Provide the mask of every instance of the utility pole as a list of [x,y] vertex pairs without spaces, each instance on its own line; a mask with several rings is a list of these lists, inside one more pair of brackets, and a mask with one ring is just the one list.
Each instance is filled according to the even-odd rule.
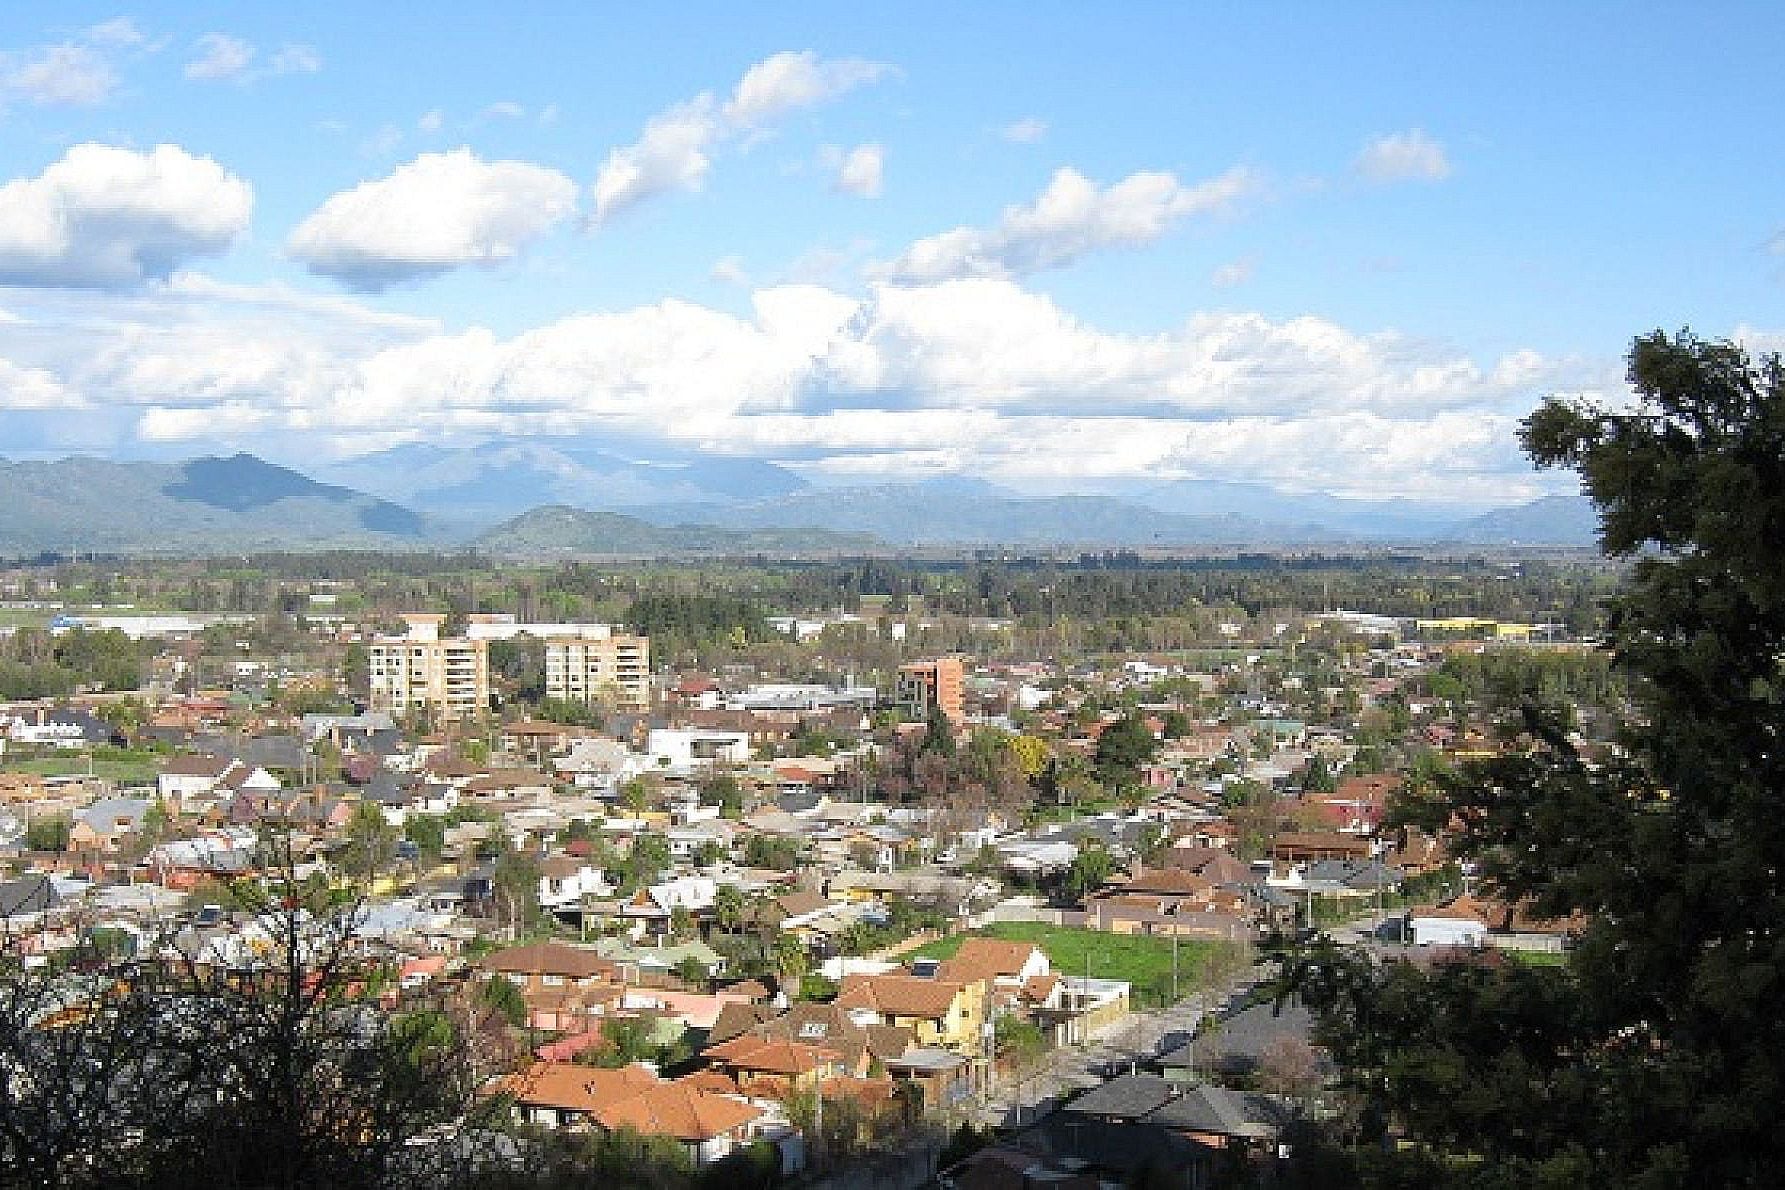
[[1172,935],[1172,997],[1174,1004],[1179,1000],[1179,934],[1174,923]]

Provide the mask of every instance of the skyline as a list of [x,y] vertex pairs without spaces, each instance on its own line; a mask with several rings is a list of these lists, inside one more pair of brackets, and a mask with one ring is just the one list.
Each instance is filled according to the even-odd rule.
[[1720,6],[1716,27],[1681,26],[1683,9],[1427,11],[1393,4],[1324,12],[1133,7],[1116,20],[1056,6],[851,12],[585,11],[581,6],[465,6],[443,23],[419,6],[237,11],[227,6],[62,6],[0,13],[0,456],[166,458],[242,449],[297,466],[400,445],[534,439],[648,458],[699,451],[776,461],[821,484],[969,473],[1032,491],[1099,491],[1188,477],[1485,508],[1567,488],[1569,480],[1530,471],[1512,430],[1550,392],[1619,393],[1630,336],[1659,326],[1778,346],[1785,235],[1763,119],[1785,92],[1763,49],[1780,16],[1760,6]]

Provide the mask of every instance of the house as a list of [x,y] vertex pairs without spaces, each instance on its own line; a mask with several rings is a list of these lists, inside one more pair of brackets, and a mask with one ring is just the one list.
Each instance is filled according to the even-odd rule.
[[709,1034],[709,1049],[702,1055],[728,1071],[737,1067],[739,1050],[718,1051],[717,1047],[745,1038],[760,1042],[798,1042],[836,1055],[834,1073],[868,1077],[876,1063],[884,1065],[911,1050],[914,1038],[910,1029],[877,1023],[873,1013],[858,1014],[839,1005],[797,1000],[780,1013],[771,1006],[745,1002],[729,1004],[721,1011]]
[[156,778],[159,796],[171,807],[187,811],[198,805],[220,803],[242,793],[261,796],[277,794],[282,790],[281,782],[264,767],[248,765],[238,760],[212,755],[199,754],[172,757]]
[[551,1127],[607,1132],[631,1131],[644,1135],[669,1137],[680,1144],[696,1167],[710,1164],[760,1137],[786,1132],[786,1126],[765,1107],[748,1101],[742,1095],[725,1093],[712,1080],[697,1076],[668,1082],[639,1064],[613,1071],[556,1062],[541,1062],[500,1082],[498,1091],[510,1097],[522,1120]]
[[549,912],[563,908],[580,906],[585,897],[602,897],[611,895],[612,889],[606,884],[602,870],[588,861],[564,855],[546,857],[540,864],[538,901],[541,908]]
[[477,966],[484,977],[504,976],[525,990],[566,987],[588,987],[617,980],[620,973],[618,965],[589,948],[556,942],[544,942],[509,948],[488,955]]
[[93,804],[74,817],[69,834],[68,851],[116,851],[125,839],[140,832],[154,803],[148,799],[126,798],[107,798]]
[[1051,974],[1051,963],[1045,952],[1033,944],[986,937],[970,937],[963,941],[954,956],[936,965],[934,977],[947,982],[977,982],[985,985],[993,1010],[1014,1005],[1023,986],[1030,981]]
[[1487,916],[1482,905],[1467,897],[1460,897],[1444,905],[1416,906],[1405,913],[1405,938],[1415,946],[1455,946],[1478,948],[1487,945],[1489,930]]
[[978,1054],[984,1046],[982,1032],[987,1022],[986,986],[978,981],[964,983],[900,973],[879,975],[845,975],[835,1001],[837,1007],[851,1011],[853,1019],[909,1028],[917,1045],[940,1047],[964,1054]]

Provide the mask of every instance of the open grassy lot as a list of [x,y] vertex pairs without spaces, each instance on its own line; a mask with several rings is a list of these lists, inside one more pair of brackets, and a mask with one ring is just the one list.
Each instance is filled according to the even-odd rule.
[[[154,783],[160,768],[159,758],[141,754],[117,752],[109,757],[102,752],[92,760],[91,773],[120,785],[145,785]],[[89,772],[86,753],[76,753],[27,758],[7,757],[4,768],[47,776],[83,775]]]
[[[1034,943],[1048,955],[1057,973],[1084,976],[1088,966],[1091,977],[1124,980],[1132,985],[1131,1001],[1136,1008],[1158,1007],[1172,1002],[1172,943],[1169,938],[1116,934],[1035,923],[1009,922],[939,939],[916,950],[912,957],[951,958],[966,937],[979,936]],[[1217,978],[1217,972],[1231,971],[1235,962],[1243,962],[1242,948],[1230,943],[1183,940],[1178,943],[1178,986],[1180,997]]]

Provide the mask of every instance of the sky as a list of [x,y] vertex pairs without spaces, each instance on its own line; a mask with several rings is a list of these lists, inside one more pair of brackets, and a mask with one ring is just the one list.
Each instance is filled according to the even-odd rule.
[[1625,400],[1622,358],[1633,336],[1659,327],[1773,347],[1785,342],[1785,75],[1775,63],[1785,16],[1781,4],[856,4],[314,3],[302,5],[17,3],[0,7],[0,457],[177,458],[242,449],[303,468],[410,444],[550,443],[650,459],[714,453],[776,461],[821,484],[965,475],[1032,492],[1115,491],[1180,479],[1263,482],[1286,490],[1490,506],[1569,486],[1530,469],[1517,449],[1517,421],[1551,393]]

